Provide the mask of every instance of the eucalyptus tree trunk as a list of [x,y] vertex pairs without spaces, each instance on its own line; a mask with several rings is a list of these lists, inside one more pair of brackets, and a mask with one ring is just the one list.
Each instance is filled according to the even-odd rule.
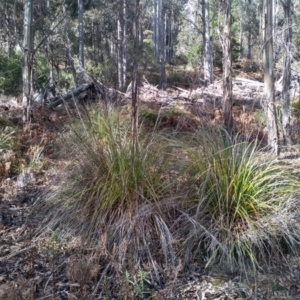
[[126,83],[126,73],[127,69],[126,67],[127,63],[126,54],[127,56],[126,35],[126,30],[127,26],[126,17],[126,0],[122,0],[121,3],[121,8],[119,12],[118,23],[117,25],[118,29],[118,84],[120,89],[123,91]]
[[[51,38],[49,37],[47,38],[46,47],[47,55],[49,66],[49,86],[52,86],[54,83],[53,64],[53,55],[51,47]],[[51,10],[51,0],[47,0],[46,4],[48,13],[50,14]]]
[[138,67],[140,47],[139,42],[139,28],[140,28],[139,24],[140,4],[140,0],[135,0],[135,4],[134,19],[132,23],[133,45],[133,58],[132,81],[131,89],[132,95],[132,116],[131,120],[132,130],[132,158],[134,162],[135,158],[138,149],[138,111],[139,107],[138,86]]
[[166,38],[167,36],[166,43],[166,61],[168,62],[173,58],[174,50],[174,9],[173,4],[170,9],[170,13],[168,15],[166,19]]
[[277,35],[278,11],[278,0],[270,0],[268,1],[272,1],[273,8],[273,25],[272,29],[273,43],[273,61],[274,65],[276,63],[277,53],[277,42],[276,44],[277,39]]
[[[78,87],[77,76],[74,61],[72,50],[73,43],[72,45],[69,35],[69,29],[67,24],[70,22],[71,22],[69,17],[67,17],[64,24],[64,34],[66,42],[65,46],[66,52],[66,57],[67,63],[70,68],[70,69],[72,76],[74,88]],[[63,5],[62,7],[64,15],[66,15],[66,5]],[[59,73],[59,69],[57,69],[57,73],[58,79],[60,75]]]
[[12,14],[11,13],[8,7],[8,3],[7,5],[6,3],[4,13],[4,17],[1,23],[1,27],[5,28],[5,30],[3,30],[3,37],[4,35],[6,36],[5,39],[1,39],[1,48],[2,46],[5,50],[5,55],[8,57],[10,57],[13,43],[13,39],[14,37],[9,34],[11,32],[9,24],[11,23]]
[[165,14],[163,13],[162,0],[153,0],[153,29],[154,35],[153,33],[154,47],[154,59],[156,64],[157,62],[160,66],[160,87],[164,89],[166,86],[166,72],[165,68],[166,60],[165,37]]
[[[79,64],[83,69],[84,67],[84,30],[83,11],[83,0],[78,0],[78,24],[79,42]],[[82,71],[80,72],[79,81],[79,85],[81,84],[83,80],[83,76],[84,72]]]
[[262,106],[264,107],[266,117],[268,134],[268,146],[271,151],[277,155],[279,154],[278,143],[278,130],[276,114],[275,103],[274,85],[273,66],[273,56],[274,58],[273,49],[273,0],[265,0],[266,2],[265,6],[266,10],[265,22],[265,26],[264,59],[264,80],[265,94],[265,98],[262,102]]
[[243,29],[243,25],[242,18],[241,18],[239,23],[240,27],[239,36],[239,58],[240,60],[243,56],[243,33],[244,35]]
[[153,0],[153,35],[154,53],[154,62],[157,63],[159,62],[159,22],[160,24],[159,17],[160,11],[159,0]]
[[204,27],[203,36],[204,50],[203,57],[204,75],[204,79],[206,83],[212,83],[213,79],[213,64],[211,46],[210,39],[209,8],[209,0],[203,0],[202,4],[203,14],[203,29]]
[[266,39],[265,36],[266,29],[265,31],[266,23],[266,0],[260,0],[259,3],[258,8],[259,6],[260,21],[260,43],[262,46],[261,50],[264,56],[265,54],[263,50],[264,50],[264,44]]
[[252,58],[252,45],[251,41],[252,39],[252,30],[253,29],[249,28],[247,39],[248,50],[247,54],[247,58],[250,59]]
[[[165,14],[161,12],[161,20],[159,28],[160,28],[160,45],[159,49],[160,71],[160,87],[163,89],[167,88],[166,87],[167,80],[166,75],[166,67],[165,69],[166,61],[166,50],[165,31],[165,20],[166,16]],[[160,1],[162,0],[158,0]]]
[[284,48],[283,71],[282,94],[283,111],[282,118],[283,132],[284,142],[287,146],[292,144],[291,137],[291,123],[290,125],[291,118],[290,99],[290,95],[289,88],[290,90],[291,70],[291,56],[292,34],[292,5],[291,0],[286,0],[281,2],[283,6],[284,12],[285,24],[283,33],[284,35]]
[[223,55],[223,102],[222,100],[223,113],[224,125],[229,134],[234,134],[234,127],[232,113],[232,73],[231,66],[232,62],[231,53],[231,0],[223,0],[224,21],[224,25],[222,41]]
[[23,68],[22,72],[23,82],[23,97],[22,101],[23,111],[23,115],[22,117],[24,122],[29,122],[31,117],[32,93],[32,77],[33,49],[34,44],[33,29],[33,0],[26,0],[24,10],[24,29],[23,52]]
[[[252,42],[251,44],[252,36],[252,28],[251,24],[248,28],[248,32],[247,41],[248,49],[247,58],[250,59],[252,58]],[[250,5],[251,7],[252,1],[253,0],[248,0],[249,7]]]

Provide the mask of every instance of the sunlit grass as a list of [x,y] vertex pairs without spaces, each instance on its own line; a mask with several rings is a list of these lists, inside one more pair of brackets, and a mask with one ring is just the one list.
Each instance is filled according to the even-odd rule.
[[155,260],[162,259],[167,264],[175,265],[175,256],[173,248],[173,240],[169,224],[171,211],[168,205],[173,202],[175,197],[172,193],[174,183],[172,177],[166,170],[169,163],[166,150],[166,145],[161,136],[153,133],[149,134],[140,134],[137,154],[132,157],[132,143],[130,117],[123,116],[122,112],[111,108],[107,110],[102,107],[96,110],[90,111],[87,118],[83,118],[74,125],[65,136],[63,154],[65,158],[71,158],[72,162],[64,172],[65,176],[55,189],[48,194],[47,205],[51,212],[45,221],[50,228],[70,232],[81,237],[85,245],[97,245],[99,240],[103,241],[103,248],[105,253],[110,253],[109,257],[119,263],[124,263],[124,267],[129,269],[146,261],[156,268]]
[[0,150],[6,149],[10,149],[13,148],[14,144],[15,144],[14,137],[15,132],[13,130],[9,130],[8,127],[0,127]]
[[189,165],[190,185],[194,187],[194,194],[190,197],[195,200],[194,215],[190,214],[188,218],[194,229],[189,237],[194,244],[196,239],[208,255],[207,265],[218,262],[234,268],[244,266],[259,267],[260,258],[266,262],[270,253],[277,254],[283,252],[282,240],[285,240],[285,247],[290,251],[296,251],[300,235],[300,228],[296,221],[299,211],[298,207],[299,189],[300,185],[298,179],[292,176],[292,171],[281,164],[274,158],[258,151],[256,144],[242,141],[237,137],[233,138],[228,136],[224,130],[207,130],[194,134],[194,140],[198,141],[198,147],[189,148]]

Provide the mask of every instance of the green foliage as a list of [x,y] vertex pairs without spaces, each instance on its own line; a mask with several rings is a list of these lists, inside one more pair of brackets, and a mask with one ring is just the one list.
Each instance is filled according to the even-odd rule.
[[43,156],[44,146],[40,145],[36,145],[38,146],[35,146],[29,161],[27,168],[29,170],[36,170],[36,171],[45,169],[46,163],[46,162]]
[[261,108],[255,115],[255,119],[254,117],[256,124],[257,122],[260,127],[262,126],[265,126],[266,124],[266,119],[265,112],[263,108]]
[[66,91],[68,91],[73,85],[73,76],[69,69],[63,68],[65,69],[61,69],[59,75],[59,80],[58,80],[60,88]]
[[100,80],[105,84],[111,85],[115,85],[118,80],[117,79],[117,67],[115,62],[112,57],[107,56],[103,54],[103,60],[100,64],[90,60],[86,62],[86,67],[87,71],[94,75],[94,76]]
[[240,44],[237,39],[233,36],[231,40],[232,44],[232,60],[233,62],[237,61],[238,58],[240,53]]
[[291,99],[290,103],[291,101],[291,107],[295,110],[300,110],[300,103],[299,99]]
[[14,54],[10,57],[8,57],[4,55],[0,52],[0,89],[3,89],[7,95],[18,95],[22,90],[22,58],[21,54]]
[[197,235],[208,256],[208,265],[217,262],[230,268],[250,266],[254,268],[260,267],[261,259],[267,262],[271,251],[274,255],[285,251],[281,244],[283,239],[289,251],[295,251],[300,235],[300,228],[297,220],[297,201],[300,184],[298,179],[292,176],[292,170],[285,166],[279,164],[275,158],[270,157],[268,159],[257,151],[256,144],[239,141],[238,137],[230,138],[224,130],[206,130],[198,133],[193,137],[201,147],[190,149],[190,163],[189,172],[191,183],[195,188],[194,200],[197,212],[193,221],[193,226],[198,223],[198,230],[193,230],[186,242],[190,239],[194,242]]
[[144,270],[139,269],[136,275],[131,275],[126,269],[125,274],[125,282],[130,285],[131,285],[133,289],[133,293],[135,297],[143,297],[143,296],[145,292],[145,283],[150,283],[148,279],[146,278],[148,277],[150,273],[148,272],[142,271]]
[[179,73],[179,72],[177,73],[173,73],[168,76],[168,82],[171,84],[185,84],[189,85],[191,83],[191,79],[183,72]]
[[145,30],[144,33],[144,37],[143,42],[141,55],[140,60],[140,62],[144,69],[145,70],[150,67],[153,67],[154,65],[154,45],[152,37],[153,31],[147,30]]
[[188,63],[189,65],[193,65],[198,62],[200,54],[200,47],[199,43],[193,43],[191,47],[188,52],[187,57]]
[[49,77],[50,71],[49,63],[47,58],[45,54],[39,53],[35,55],[35,61],[34,76],[35,88],[38,89],[43,89]]

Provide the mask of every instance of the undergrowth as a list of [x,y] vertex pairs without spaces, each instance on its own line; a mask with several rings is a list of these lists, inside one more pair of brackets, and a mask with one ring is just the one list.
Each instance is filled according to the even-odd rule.
[[[299,182],[290,169],[262,151],[255,142],[249,143],[238,137],[230,137],[223,129],[208,126],[197,130],[193,133],[164,135],[154,131],[146,132],[141,121],[137,154],[132,157],[132,142],[130,118],[119,109],[99,107],[89,111],[87,115],[68,128],[63,136],[63,158],[68,159],[69,163],[56,185],[47,195],[47,199],[39,204],[38,208],[46,216],[43,225],[49,229],[78,236],[82,239],[82,247],[95,249],[94,255],[106,263],[106,270],[114,270],[115,278],[127,285],[144,286],[134,274],[146,274],[150,278],[160,281],[162,276],[175,276],[192,262],[200,262],[205,257],[207,267],[218,265],[244,273],[250,268],[254,271],[272,263],[271,258],[279,257],[288,252],[297,253],[300,237],[299,212]],[[134,294],[143,293],[135,287]],[[101,274],[100,280],[104,280],[106,274]]]
[[49,193],[46,207],[49,209],[48,226],[53,230],[57,228],[81,236],[85,245],[97,245],[102,249],[102,253],[112,262],[116,262],[123,272],[141,267],[145,264],[159,277],[158,260],[172,268],[176,268],[175,255],[171,230],[171,223],[175,216],[171,206],[179,196],[172,193],[174,186],[174,177],[166,172],[168,165],[167,146],[160,135],[140,133],[138,151],[135,157],[132,156],[132,140],[130,119],[114,109],[105,109],[101,108],[89,112],[88,116],[73,124],[72,128],[64,135],[64,157],[73,159],[65,171],[65,176],[59,184],[57,189]]

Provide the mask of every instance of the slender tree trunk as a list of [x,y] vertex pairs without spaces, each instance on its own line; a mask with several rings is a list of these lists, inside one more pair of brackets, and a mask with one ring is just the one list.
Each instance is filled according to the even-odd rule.
[[2,26],[6,28],[6,42],[3,41],[3,39],[1,40],[3,44],[2,45],[2,46],[5,50],[5,54],[8,58],[9,57],[11,56],[11,52],[12,38],[14,38],[9,35],[10,31],[9,25],[11,21],[11,13],[10,13],[8,8],[8,4],[6,4],[5,7],[4,15],[5,15]]
[[222,105],[223,107],[223,111],[224,125],[229,134],[233,134],[234,130],[234,127],[232,113],[232,75],[231,66],[232,62],[231,55],[231,0],[223,0],[224,6],[223,5],[224,16],[224,27],[222,44],[223,52],[223,101]]
[[[84,29],[83,10],[83,0],[78,0],[78,23],[79,41],[79,64],[83,69],[84,67]],[[83,76],[84,72],[80,72],[79,81],[79,85],[81,84],[83,80]]]
[[[73,84],[75,88],[78,86],[76,70],[75,68],[73,55],[72,54],[72,44],[70,40],[69,34],[69,30],[65,24],[65,29],[64,27],[65,32],[66,46],[66,56],[67,62],[70,67],[71,72],[73,81]],[[66,12],[66,8],[64,4],[63,6],[63,11],[65,15]],[[68,19],[67,22],[69,21]],[[59,70],[58,68],[57,71]],[[59,77],[59,74],[58,75]]]
[[[252,27],[254,22],[250,22],[250,24],[248,24],[248,28],[247,43],[248,52],[247,53],[247,58],[250,59],[252,58]],[[248,0],[249,7],[251,10],[252,1],[253,0]]]
[[264,108],[267,120],[268,140],[268,146],[272,152],[277,155],[279,154],[278,143],[278,130],[276,114],[275,103],[274,85],[273,66],[273,9],[273,4],[271,0],[265,0],[266,2],[265,32],[264,55],[264,79],[265,93],[266,97],[262,104]]
[[209,8],[209,0],[203,0],[202,4],[203,10],[203,25],[204,31],[203,35],[204,51],[203,59],[204,73],[204,79],[206,83],[212,83],[213,79],[213,64],[211,46],[210,39]]
[[140,5],[139,0],[135,0],[135,4],[134,19],[132,24],[133,42],[133,52],[134,56],[132,74],[132,118],[131,122],[132,126],[132,158],[134,162],[135,158],[138,149],[138,111],[139,107],[138,86],[138,67],[140,47],[139,42],[139,15]]
[[154,62],[157,63],[159,62],[159,49],[158,51],[159,43],[159,25],[158,27],[159,21],[159,17],[158,19],[159,14],[158,10],[159,8],[158,1],[160,0],[153,0],[153,35],[154,53]]
[[160,70],[160,87],[163,89],[167,88],[166,87],[167,80],[166,75],[166,67],[165,69],[166,61],[166,50],[165,31],[165,20],[166,16],[165,15],[162,11],[162,4],[160,1],[161,8],[161,18],[159,27],[160,29],[160,45],[159,50]]
[[264,48],[265,39],[266,41],[265,37],[266,17],[266,0],[260,0],[259,4],[260,22],[260,42],[262,46],[262,51],[264,57],[265,54],[263,50]]
[[29,122],[31,117],[32,93],[32,73],[33,51],[33,26],[32,28],[33,22],[33,0],[25,0],[24,17],[24,30],[23,53],[23,68],[22,72],[23,82],[23,98],[22,102],[23,110],[23,122]]
[[282,116],[283,130],[284,143],[287,145],[292,145],[291,136],[291,126],[290,122],[291,120],[290,97],[289,88],[290,90],[291,72],[291,55],[292,33],[292,5],[291,0],[285,0],[284,2],[282,1],[284,12],[285,21],[284,36],[284,60],[283,73],[282,92],[283,112]]
[[[52,86],[54,83],[53,64],[53,55],[51,47],[51,39],[49,36],[47,39],[46,45],[46,49],[49,66],[49,86]],[[48,13],[50,13],[51,9],[51,1],[49,0],[47,0],[47,4],[46,2]]]
[[252,37],[252,31],[251,26],[248,31],[248,35],[247,39],[248,49],[247,58],[250,59],[252,58],[252,45],[251,41]]
[[277,32],[278,14],[278,7],[279,7],[277,2],[279,1],[275,0],[268,0],[273,2],[273,22],[272,32],[273,40],[273,61],[274,65],[275,65],[277,57]]
[[166,60],[165,37],[165,14],[163,13],[162,0],[153,0],[153,29],[154,35],[153,33],[154,47],[154,61],[160,65],[160,87],[164,89],[166,86],[166,72],[165,68]]
[[244,35],[243,28],[243,23],[241,18],[240,22],[240,26],[239,39],[239,58],[240,60],[243,56],[243,33]]
[[118,76],[119,88],[123,91],[126,83],[126,73],[127,69],[126,66],[127,62],[126,55],[126,30],[127,26],[126,21],[126,0],[122,0],[121,5],[122,3],[122,6],[119,13],[118,24]]

